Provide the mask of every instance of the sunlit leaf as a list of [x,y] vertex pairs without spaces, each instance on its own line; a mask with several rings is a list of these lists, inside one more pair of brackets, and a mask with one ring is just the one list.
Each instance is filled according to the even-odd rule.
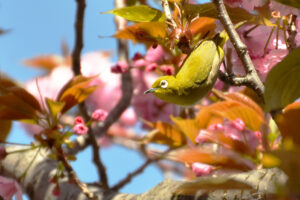
[[300,95],[300,61],[299,57],[300,53],[300,46],[290,53],[279,63],[272,68],[268,75],[266,79],[265,88],[264,98],[265,98],[266,105],[265,109],[269,112],[269,111],[278,110],[283,108],[297,99]]
[[281,164],[281,160],[277,157],[274,155],[269,153],[265,153],[263,156],[262,161],[262,165],[263,163],[264,167],[269,168],[273,167],[277,167]]
[[171,119],[176,125],[190,140],[192,142],[195,144],[195,138],[196,138],[198,134],[200,129],[198,125],[197,126],[197,121],[193,119],[183,119],[176,117],[170,116]]
[[143,140],[144,143],[149,143],[151,142],[159,144],[165,144],[171,147],[177,147],[182,146],[186,144],[186,139],[184,135],[176,128],[170,124],[158,121],[159,122],[153,123],[152,124],[152,128],[154,128],[154,130],[147,134]]
[[38,101],[32,94],[28,92],[24,89],[19,87],[12,87],[8,89],[8,93],[9,92],[15,96],[15,97],[20,99],[21,100],[25,103],[29,105],[33,108],[38,111],[41,111],[41,107],[39,102]]
[[189,27],[190,30],[193,35],[197,35],[197,34],[201,33],[201,35],[205,35],[206,33],[210,33],[206,36],[208,37],[214,35],[214,31],[216,27],[215,20],[215,19],[207,17],[200,17],[197,19],[192,21]]
[[33,58],[24,60],[23,63],[28,66],[32,67],[43,68],[41,69],[51,70],[60,65],[65,64],[65,61],[63,57],[56,55],[42,55]]
[[275,119],[276,122],[279,129],[281,133],[283,138],[284,138],[288,137],[293,139],[294,142],[300,144],[300,130],[299,126],[300,112],[300,102],[296,102],[291,104],[290,104],[284,109],[282,113],[276,114]]
[[138,23],[131,26],[129,26],[124,29],[117,32],[115,32],[117,33],[113,36],[120,39],[128,39],[134,41],[132,42],[136,42],[148,44],[159,43],[159,41],[165,38],[166,34],[167,26],[165,23],[161,22],[141,22],[143,23]]
[[132,6],[114,9],[106,12],[106,13],[110,13],[116,15],[117,15],[131,21],[138,22],[142,22],[161,21],[165,21],[165,16],[161,11],[154,8],[152,8],[146,5],[134,5],[136,6]]
[[193,196],[200,190],[228,190],[237,189],[242,190],[249,189],[253,189],[252,186],[246,183],[241,181],[235,180],[233,178],[223,175],[224,176],[208,177],[202,177],[199,179],[194,180],[189,182],[186,182],[179,187],[174,191],[175,195],[193,195]]
[[212,148],[210,149],[205,149],[201,147],[197,147],[193,148],[184,147],[176,150],[174,150],[169,153],[164,157],[167,159],[172,160],[190,165],[195,162],[199,162],[203,163],[217,166],[221,166],[225,168],[233,168],[237,169],[246,170],[253,169],[255,166],[250,160],[243,158],[238,154],[232,151],[226,149],[222,147],[218,147],[218,151],[213,150]]
[[9,134],[11,129],[12,123],[10,120],[0,120],[0,141],[6,141],[6,139],[8,135]]
[[196,118],[202,128],[206,128],[210,125],[216,123],[222,123],[223,119],[225,118],[230,120],[234,120],[238,118],[242,119],[245,123],[248,128],[254,131],[258,131],[261,129],[261,125],[265,122],[263,116],[261,116],[253,109],[237,101],[228,100],[226,101],[218,102],[206,107],[200,109],[198,113]]
[[298,0],[274,0],[282,4],[296,8],[300,9],[300,1]]
[[259,106],[259,105],[255,103],[252,99],[245,95],[241,93],[235,92],[231,92],[227,93],[215,90],[214,90],[218,95],[219,96],[226,100],[229,100],[236,101],[254,110],[259,116],[264,117],[264,114],[262,110]]
[[63,113],[65,112],[75,105],[80,103],[84,101],[88,96],[98,88],[98,86],[89,86],[90,82],[97,76],[91,77],[86,77],[79,75],[70,80],[61,90],[57,98],[58,103],[59,102],[65,102],[65,106],[64,107],[61,111]]
[[54,124],[56,124],[56,119],[58,118],[58,114],[61,112],[65,105],[65,102],[60,102],[54,101],[48,98],[46,98],[46,103],[49,110],[51,114],[53,121],[54,119]]

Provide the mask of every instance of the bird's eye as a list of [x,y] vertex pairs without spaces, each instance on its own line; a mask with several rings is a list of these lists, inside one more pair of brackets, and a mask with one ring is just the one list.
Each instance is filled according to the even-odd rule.
[[160,83],[161,88],[167,88],[168,84],[169,83],[165,80],[162,80]]

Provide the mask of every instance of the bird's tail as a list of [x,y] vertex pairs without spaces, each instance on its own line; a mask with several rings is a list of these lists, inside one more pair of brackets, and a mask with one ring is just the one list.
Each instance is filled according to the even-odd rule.
[[[229,37],[226,31],[224,30],[221,32],[216,34],[213,39],[217,45],[218,46],[222,47],[222,49],[225,43],[226,43],[229,38]],[[233,27],[236,29],[240,28],[240,27],[246,23],[246,21],[242,21],[238,23]]]

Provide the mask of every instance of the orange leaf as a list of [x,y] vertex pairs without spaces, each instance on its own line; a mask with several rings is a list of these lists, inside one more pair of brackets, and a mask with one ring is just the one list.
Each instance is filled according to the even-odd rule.
[[12,124],[10,120],[0,120],[0,128],[1,126],[0,133],[0,142],[6,141],[6,139],[10,131]]
[[300,112],[300,103],[299,101],[288,105],[288,106],[285,107],[282,114],[278,114],[275,116],[275,120],[281,133],[284,138],[287,137],[288,137],[292,138],[295,143],[300,144],[300,130],[299,126]]
[[234,152],[221,147],[218,147],[218,152],[200,147],[192,148],[185,147],[175,150],[174,150],[167,154],[166,157],[168,159],[184,163],[190,165],[195,162],[199,162],[212,165],[233,168],[247,170],[254,168],[255,166],[250,160],[242,158],[240,155]]
[[60,65],[66,64],[65,63],[65,61],[63,57],[56,55],[43,55],[28,59],[23,62],[23,63],[28,66],[32,67],[43,68],[41,69],[51,70]]
[[165,144],[171,147],[177,147],[182,146],[186,144],[186,139],[185,137],[178,129],[171,125],[170,124],[158,121],[159,122],[153,123],[152,122],[152,127],[155,128],[154,130],[147,134],[143,140],[143,142],[147,143],[152,142],[159,144]]
[[257,114],[261,116],[263,119],[264,115],[264,114],[260,106],[250,98],[248,96],[241,93],[235,92],[224,93],[224,92],[216,90],[213,91],[219,96],[226,100],[231,100],[236,101],[246,106],[247,106],[257,112]]
[[198,134],[200,129],[198,125],[197,124],[196,120],[192,119],[183,119],[176,117],[170,116],[171,119],[176,125],[190,140],[192,142],[195,144],[195,138],[196,138]]
[[24,89],[19,87],[12,87],[7,90],[13,94],[13,95],[29,105],[33,108],[39,111],[41,111],[40,103],[38,101],[35,97]]
[[98,86],[89,86],[91,81],[97,76],[90,77],[86,77],[79,75],[70,80],[61,90],[58,96],[56,101],[61,102],[65,102],[65,107],[61,110],[61,114],[65,112],[75,105],[80,103],[84,101],[88,96],[98,88]]
[[189,26],[189,28],[193,36],[197,35],[197,34],[201,33],[201,36],[205,35],[208,31],[209,32],[208,36],[210,36],[214,35],[214,31],[216,27],[215,20],[214,18],[206,17],[199,17],[199,18],[193,21],[192,22]]
[[28,119],[32,119],[32,116],[24,113],[22,113],[18,111],[14,110],[10,108],[2,108],[4,109],[0,109],[0,120],[17,120]]
[[141,22],[143,23],[138,23],[131,26],[129,26],[124,29],[117,32],[114,36],[115,37],[121,39],[129,39],[133,41],[134,42],[145,43],[150,45],[154,43],[158,43],[161,39],[165,38],[166,36],[167,25],[163,22]]
[[[258,114],[255,110],[237,101],[227,100],[228,101],[218,102],[213,104],[204,108],[205,109],[201,109],[197,115],[197,121],[202,124],[203,128],[207,128],[210,124],[212,124],[211,120],[214,119],[217,121],[221,120],[221,123],[223,120],[221,119],[225,118],[230,120],[234,120],[238,118],[242,119],[245,123],[248,128],[254,131],[258,131],[261,129],[261,125],[265,122],[263,117]],[[220,116],[217,119],[216,116]],[[206,112],[208,113],[203,113]],[[205,123],[202,122],[204,121]]]
[[8,94],[4,96],[0,96],[0,103],[1,105],[17,112],[21,114],[22,115],[24,115],[31,116],[33,119],[36,115],[36,109],[31,106],[31,105],[19,98],[11,94]]

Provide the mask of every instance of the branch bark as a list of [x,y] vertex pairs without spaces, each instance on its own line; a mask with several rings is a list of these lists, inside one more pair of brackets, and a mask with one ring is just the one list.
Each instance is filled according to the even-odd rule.
[[[269,169],[255,170],[247,172],[228,175],[228,178],[234,180],[242,182],[252,186],[253,189],[249,190],[223,190],[221,189],[208,191],[201,188],[200,184],[197,194],[197,198],[210,199],[225,199],[229,200],[238,199],[273,199],[269,197],[275,194],[278,186],[282,186],[287,182],[287,177],[283,172],[275,168]],[[20,182],[24,192],[28,195],[31,200],[55,199],[51,192],[55,186],[54,184],[50,183],[50,179],[53,175],[57,167],[57,161],[48,158],[48,152],[42,149],[37,155],[26,175]],[[95,194],[97,199],[108,200],[136,200],[141,199],[145,200],[156,199],[166,200],[180,198],[174,195],[177,188],[188,182],[181,181],[165,180],[149,191],[139,195],[135,194],[127,194],[117,193],[111,190],[106,190],[100,187],[96,184],[87,184],[90,191],[91,191]],[[35,156],[38,150],[34,150],[16,153],[7,155],[5,159],[0,162],[0,175],[16,179],[22,175],[25,169]],[[61,193],[58,199],[61,200],[85,200],[87,198],[77,186],[69,183],[66,179],[62,179],[59,184],[60,184]],[[6,148],[7,151],[10,152],[29,148],[14,145]],[[194,195],[181,195],[180,199],[194,199]],[[200,180],[212,180],[207,177],[197,179]],[[203,181],[203,187],[207,184]]]
[[[258,76],[254,66],[249,55],[248,50],[246,46],[241,40],[232,23],[225,6],[223,0],[212,0],[215,5],[217,9],[219,16],[219,18],[225,29],[230,39],[238,54],[238,55],[242,62],[245,70],[246,72],[246,77],[240,77],[236,78],[232,81],[232,85],[234,83],[241,84],[245,84],[257,92],[257,93],[263,100],[264,87],[263,83],[261,81]],[[240,80],[243,79],[244,78],[244,80]]]

